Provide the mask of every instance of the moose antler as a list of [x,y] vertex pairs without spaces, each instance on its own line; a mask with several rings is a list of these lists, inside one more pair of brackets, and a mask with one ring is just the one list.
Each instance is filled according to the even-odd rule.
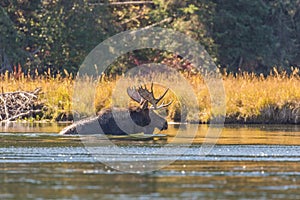
[[132,98],[132,99],[140,104],[142,109],[144,109],[148,108],[148,101],[143,98],[139,93],[137,89],[134,87],[129,87],[128,86],[127,91],[128,96]]
[[156,98],[154,97],[153,88],[153,83],[151,83],[151,87],[150,92],[144,84],[144,87],[142,86],[141,85],[138,89],[134,88],[128,88],[127,91],[128,95],[134,100],[139,103],[140,103],[141,107],[144,109],[148,107],[148,102],[152,104],[151,108],[156,109],[158,109],[169,106],[172,102],[172,101],[167,104],[162,103],[162,104],[158,106],[157,104],[162,100],[168,91],[169,89],[166,90],[163,94],[163,95],[158,98]]

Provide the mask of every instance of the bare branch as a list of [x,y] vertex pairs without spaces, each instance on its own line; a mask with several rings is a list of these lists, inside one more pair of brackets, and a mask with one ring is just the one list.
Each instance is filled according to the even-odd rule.
[[3,103],[4,109],[4,110],[6,118],[10,117],[9,116],[8,110],[7,107],[6,99],[5,99],[1,97],[0,98]]
[[89,3],[90,6],[110,6],[125,5],[132,5],[136,4],[134,5],[143,4],[154,4],[154,2],[152,1],[126,1],[122,2],[118,2],[102,3]]
[[164,19],[159,22],[155,23],[145,27],[141,28],[141,29],[145,30],[143,29],[148,29],[158,25],[160,25],[164,23],[169,23],[174,19],[171,17],[167,17],[169,18]]
[[14,120],[24,116],[27,116],[34,113],[41,112],[41,110],[29,110],[29,111],[22,113],[19,114],[11,117],[2,121],[3,122],[13,121]]

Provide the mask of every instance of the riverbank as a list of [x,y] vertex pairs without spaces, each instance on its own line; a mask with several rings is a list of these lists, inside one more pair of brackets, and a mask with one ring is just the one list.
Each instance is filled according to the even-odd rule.
[[[299,70],[295,69],[293,73],[289,75],[275,71],[267,77],[246,73],[236,75],[228,74],[223,76],[223,83],[226,95],[226,118],[225,123],[260,123],[293,124],[300,124],[300,83]],[[72,120],[72,101],[74,82],[72,75],[66,74],[66,78],[59,75],[53,77],[47,74],[33,78],[23,75],[17,77],[6,75],[1,76],[0,85],[4,93],[17,90],[32,91],[38,87],[42,87],[42,94],[39,96],[40,100],[47,108],[43,114],[38,120],[44,119],[52,121],[65,121]],[[175,94],[171,92],[165,97],[165,102],[174,101],[169,107],[166,114],[169,121],[186,121],[196,123],[208,123],[213,116],[219,116],[211,111],[209,92],[203,80],[200,75],[196,75],[182,74],[192,88],[196,95],[201,112],[197,117],[191,113],[181,113],[181,106]],[[113,79],[108,77],[103,77],[98,83],[96,88],[95,107],[96,112],[104,108],[110,107],[113,102],[111,97],[121,76]],[[118,105],[125,106],[132,104],[127,97],[118,99]],[[159,95],[165,88],[156,87],[155,94]],[[195,105],[189,105],[190,102],[185,102],[187,106],[195,107]],[[76,112],[82,115],[81,111]]]

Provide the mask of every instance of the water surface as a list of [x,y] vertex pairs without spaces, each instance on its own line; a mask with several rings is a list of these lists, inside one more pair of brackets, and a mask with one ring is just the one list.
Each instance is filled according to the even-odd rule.
[[[268,125],[250,126],[230,125],[225,128],[216,144],[207,155],[201,154],[202,144],[205,138],[205,132],[208,127],[204,125],[199,126],[198,132],[195,138],[188,137],[176,138],[176,145],[165,146],[175,140],[178,125],[172,125],[166,133],[170,135],[167,140],[159,141],[139,141],[117,140],[112,142],[127,152],[123,155],[117,154],[107,146],[99,146],[102,156],[110,157],[115,159],[113,168],[100,162],[97,156],[93,155],[77,136],[61,136],[56,133],[65,125],[35,124],[11,124],[2,128],[0,135],[0,199],[155,199],[300,199],[300,151],[300,126],[286,126]],[[137,161],[141,169],[157,165],[163,161],[170,161],[171,164],[152,172],[128,173],[121,170],[124,166],[128,167],[134,166]],[[161,147],[166,151],[156,153]],[[184,149],[184,155],[179,154]]]

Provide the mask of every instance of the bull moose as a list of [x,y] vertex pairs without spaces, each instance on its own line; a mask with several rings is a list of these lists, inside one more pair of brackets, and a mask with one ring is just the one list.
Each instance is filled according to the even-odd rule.
[[139,103],[139,106],[126,108],[116,108],[104,109],[99,112],[97,116],[92,118],[79,121],[63,129],[59,134],[101,134],[118,135],[122,135],[138,133],[142,132],[146,134],[153,134],[155,127],[161,130],[165,130],[168,128],[168,124],[166,120],[161,116],[153,111],[169,106],[172,102],[172,101],[166,104],[162,102],[159,106],[158,104],[164,97],[167,93],[169,89],[166,89],[164,93],[158,98],[154,98],[153,88],[153,84],[152,82],[150,92],[146,86],[135,87],[131,87],[127,88],[127,93],[129,97],[133,100]]

